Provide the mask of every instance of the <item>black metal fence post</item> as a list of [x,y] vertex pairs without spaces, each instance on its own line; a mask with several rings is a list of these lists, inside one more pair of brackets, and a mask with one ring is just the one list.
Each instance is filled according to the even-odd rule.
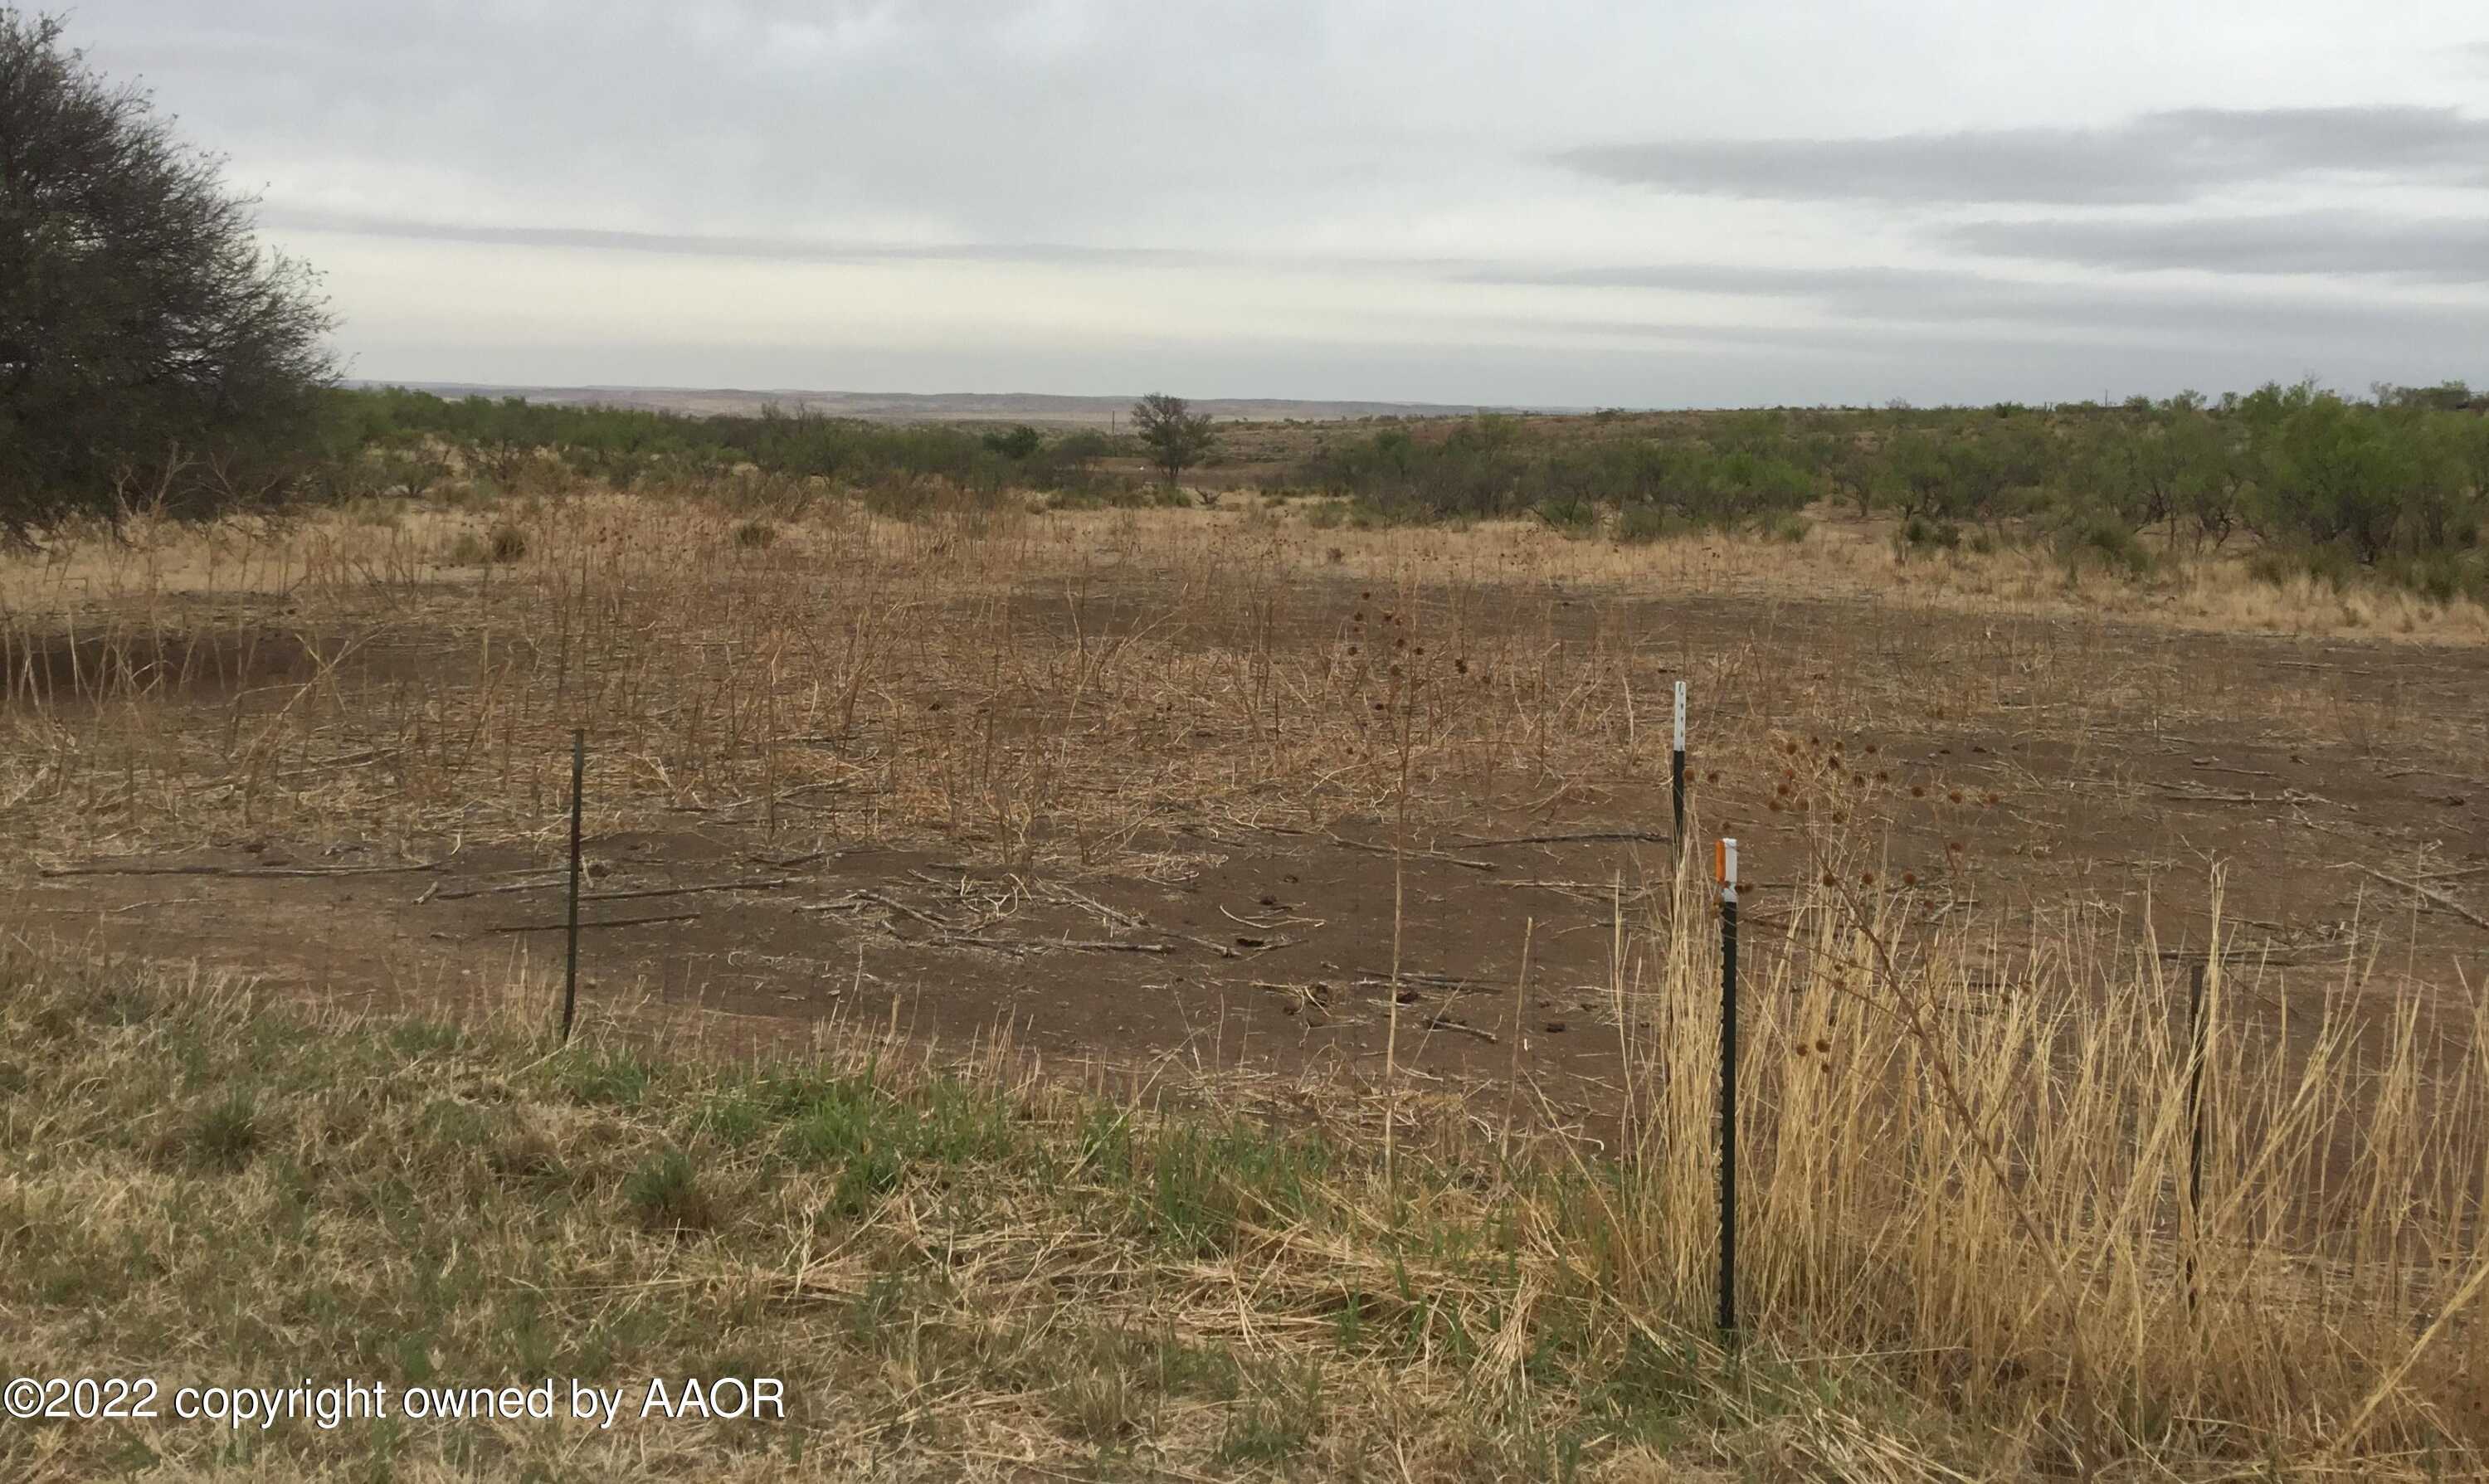
[[1672,775],[1672,794],[1674,824],[1672,840],[1674,874],[1682,869],[1684,855],[1685,778],[1687,703],[1686,683],[1680,679],[1674,684],[1674,738]]
[[1737,1015],[1737,846],[1733,838],[1719,841],[1716,869],[1721,888],[1722,972],[1721,1030],[1720,1226],[1718,1327],[1724,1335],[1733,1333],[1735,1327],[1738,1022]]
[[2196,1311],[2199,1301],[2196,1266],[2196,1249],[2200,1234],[2200,1208],[2203,1178],[2204,1128],[2202,1111],[2202,1087],[2209,1043],[2209,1030],[2205,1011],[2207,959],[2191,965],[2189,1006],[2190,1044],[2188,1114],[2190,1130],[2189,1166],[2186,1214],[2184,1267],[2189,1313]]
[[561,1042],[566,1044],[575,1019],[579,952],[579,911],[582,870],[582,826],[585,761],[585,732],[583,728],[575,730],[570,815],[566,972],[560,1034]]

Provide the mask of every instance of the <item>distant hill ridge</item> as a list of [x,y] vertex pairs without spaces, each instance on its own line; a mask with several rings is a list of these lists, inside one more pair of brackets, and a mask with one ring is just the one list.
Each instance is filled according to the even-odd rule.
[[[480,384],[362,381],[354,385],[403,387],[447,397],[520,397],[532,402],[639,408],[692,415],[755,414],[764,408],[875,420],[936,422],[986,421],[1106,425],[1127,415],[1133,397],[1059,395],[1035,393],[916,393],[680,387],[507,385]],[[1203,398],[1192,401],[1196,411],[1217,418],[1264,421],[1289,419],[1330,421],[1372,416],[1442,417],[1470,415],[1482,411],[1571,412],[1588,409],[1490,407],[1486,405],[1244,398]]]

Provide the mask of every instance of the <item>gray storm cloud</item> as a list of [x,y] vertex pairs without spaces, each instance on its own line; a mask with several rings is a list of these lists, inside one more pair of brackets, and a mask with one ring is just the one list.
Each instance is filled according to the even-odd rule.
[[2195,270],[2217,273],[2356,275],[2465,285],[2489,284],[2489,216],[2403,217],[2335,212],[2164,220],[2053,219],[1967,223],[1950,227],[1938,235],[1948,243],[1987,256],[2046,261],[2122,271]]
[[2487,31],[2473,0],[2414,0],[2374,25],[2307,0],[2105,0],[2076,12],[1928,0],[1871,10],[1826,0],[1776,4],[1300,0],[1246,7],[1130,0],[418,0],[379,8],[308,0],[80,0],[71,35],[111,75],[135,76],[262,201],[266,236],[324,269],[358,375],[411,380],[754,385],[906,390],[1184,391],[1565,405],[2075,396],[2293,378],[2489,381]]
[[2489,153],[2489,120],[2472,119],[2454,108],[2387,106],[2234,110],[2189,109],[2150,113],[2118,126],[2092,128],[2028,128],[1855,138],[1728,139],[1588,146],[1559,153],[1558,160],[1602,180],[1694,193],[1789,199],[1857,199],[1915,203],[1993,203],[2142,204],[2183,202],[2218,189],[2332,172],[2475,184]]

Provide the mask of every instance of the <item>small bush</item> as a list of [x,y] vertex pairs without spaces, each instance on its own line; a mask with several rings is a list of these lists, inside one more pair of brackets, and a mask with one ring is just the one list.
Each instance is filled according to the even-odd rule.
[[868,486],[862,493],[861,499],[867,510],[876,515],[902,521],[922,520],[933,513],[937,500],[932,490],[921,482],[907,480]]
[[679,1148],[670,1148],[641,1164],[625,1182],[624,1196],[649,1230],[664,1232],[702,1232],[714,1229],[718,1211],[701,1184],[691,1157]]
[[1389,528],[1424,525],[1436,522],[1440,516],[1429,507],[1413,499],[1380,499],[1359,497],[1352,500],[1347,509],[1347,523],[1355,529]]
[[1958,523],[1948,520],[1931,520],[1923,516],[1911,515],[1896,534],[1896,541],[1905,555],[1937,551],[1956,552],[1962,545],[1962,530]]
[[1682,532],[1686,528],[1685,523],[1662,507],[1647,502],[1627,505],[1620,513],[1616,528],[1616,535],[1619,541],[1637,543],[1660,540]]
[[2067,528],[2060,536],[2058,546],[2060,558],[2071,571],[2091,565],[2131,577],[2140,577],[2151,571],[2153,556],[2142,544],[2136,533],[2122,521],[2105,513],[2098,513]]
[[1036,428],[1021,423],[1008,429],[987,431],[981,436],[982,447],[1012,461],[1023,461],[1037,454],[1043,444],[1043,437]]
[[472,531],[462,532],[446,547],[442,558],[444,564],[456,566],[479,566],[513,562],[523,558],[529,550],[529,539],[525,529],[511,523],[501,523],[481,535]]
[[776,527],[765,521],[752,520],[737,525],[732,531],[732,542],[739,548],[756,551],[768,549],[774,545],[780,536]]
[[194,1162],[206,1167],[230,1172],[242,1169],[260,1146],[261,1134],[254,1103],[248,1093],[237,1091],[204,1110],[190,1127],[189,1146]]
[[2319,584],[2337,594],[2349,589],[2360,569],[2356,557],[2338,546],[2281,545],[2258,552],[2248,559],[2247,570],[2254,579],[2276,585],[2284,585],[2303,578]]
[[1576,497],[1561,497],[1540,502],[1534,511],[1547,526],[1567,535],[1585,536],[1596,533],[1599,522],[1599,511],[1591,500]]
[[2469,557],[2449,552],[2431,552],[2389,561],[2381,570],[2391,581],[2435,603],[2445,605],[2468,596],[2489,602],[2489,570],[2475,555]]

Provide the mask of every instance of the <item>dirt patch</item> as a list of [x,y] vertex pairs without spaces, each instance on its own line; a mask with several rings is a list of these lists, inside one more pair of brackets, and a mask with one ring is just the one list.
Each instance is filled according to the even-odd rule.
[[[1416,828],[1396,881],[1389,820],[1365,813],[1287,824],[1230,812],[1159,815],[1119,843],[1124,866],[1074,871],[996,864],[988,838],[860,842],[843,827],[836,797],[790,802],[773,834],[750,808],[705,808],[591,838],[586,993],[694,1004],[801,1035],[824,1016],[897,1023],[911,1034],[958,1043],[1001,1027],[1056,1063],[1179,1061],[1359,1084],[1379,1074],[1389,1032],[1395,899],[1399,917],[1399,1064],[1420,1076],[1492,1090],[1515,1070],[1567,1118],[1593,1125],[1615,1104],[1620,1072],[1616,995],[1668,869],[1664,698],[1670,678],[1690,674],[1699,688],[1693,791],[1699,830],[1744,841],[1750,923],[1768,933],[1791,889],[1828,871],[1923,924],[1992,922],[2001,938],[2067,932],[2123,953],[2202,950],[2211,931],[2210,866],[2226,861],[2231,952],[2317,979],[2377,967],[2446,984],[2489,943],[2468,913],[2489,911],[2489,792],[2460,740],[2481,724],[2489,669],[2472,652],[2190,637],[2022,620],[1967,623],[1835,604],[1599,597],[1530,605],[1470,597],[1460,619],[1473,637],[1536,621],[1556,646],[1612,642],[1640,694],[1607,770],[1560,779],[1452,772]],[[536,843],[420,843],[439,869],[388,874],[386,851],[272,838],[143,861],[249,872],[21,877],[15,911],[140,953],[204,956],[329,996],[477,982],[560,954],[557,793]],[[1080,606],[1030,596],[1018,623],[1095,642],[1175,627],[1195,645],[1229,642],[1145,589]],[[1328,642],[1375,600],[1349,580],[1305,588],[1284,644]],[[1931,670],[1985,647],[1995,690],[1952,701]],[[266,640],[246,664],[263,678],[314,663],[312,651]],[[1515,1010],[1525,937],[1531,977]],[[1564,840],[1624,831],[1648,841]]]

